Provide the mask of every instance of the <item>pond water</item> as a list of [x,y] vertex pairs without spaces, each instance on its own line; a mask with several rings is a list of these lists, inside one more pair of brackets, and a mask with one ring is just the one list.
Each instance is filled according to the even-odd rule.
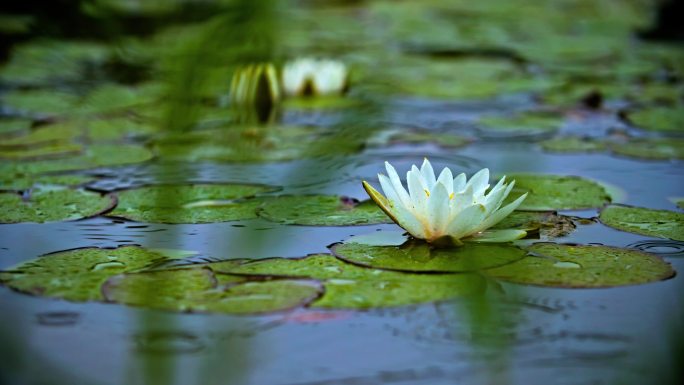
[[[466,285],[465,294],[405,303],[389,294],[373,306],[316,306],[336,284],[350,286],[349,298],[365,295],[362,279],[306,277],[319,295],[273,311],[196,311],[124,305],[117,280],[95,287],[95,297],[77,297],[81,292],[50,293],[50,287],[66,288],[79,266],[49,267],[42,282],[27,289],[16,282],[31,274],[27,261],[59,258],[57,252],[82,248],[112,249],[135,245],[170,256],[160,268],[206,266],[210,262],[241,259],[292,258],[331,253],[330,245],[358,236],[385,234],[402,229],[391,223],[327,226],[297,224],[305,213],[274,206],[268,215],[249,215],[233,220],[176,219],[187,203],[181,193],[144,193],[139,202],[125,197],[128,190],[149,186],[247,184],[273,187],[250,194],[191,199],[189,203],[209,212],[227,205],[256,203],[263,214],[274,196],[332,195],[367,200],[363,179],[376,186],[388,160],[402,173],[428,157],[437,171],[445,167],[470,175],[487,166],[496,180],[500,175],[550,174],[595,180],[610,198],[585,207],[552,206],[574,229],[556,232],[559,223],[537,225],[526,239],[502,247],[515,251],[541,241],[578,245],[601,245],[658,255],[678,273],[684,269],[681,201],[684,196],[682,121],[684,46],[641,39],[637,32],[657,28],[654,1],[526,1],[515,7],[505,2],[430,1],[423,3],[373,1],[229,2],[175,1],[144,2],[100,0],[65,8],[62,22],[20,6],[2,11],[5,63],[0,69],[0,190],[14,200],[1,200],[0,249],[0,287],[0,382],[10,384],[210,384],[306,385],[413,384],[679,384],[684,346],[684,282],[680,274],[634,281],[574,281],[564,278],[524,286],[477,271],[477,289]],[[251,63],[282,63],[300,57],[334,58],[350,68],[346,93],[332,97],[285,98],[264,120],[257,101],[227,103],[233,73]],[[668,211],[668,217],[645,216],[629,221],[660,233],[626,232],[597,220],[608,203]],[[49,201],[36,216],[20,217],[21,206],[35,203],[44,191],[87,191],[101,199],[117,196],[119,204],[85,211],[76,200]],[[123,272],[124,263],[111,256],[85,270]],[[584,196],[586,186],[569,194],[559,181],[546,190],[530,181],[546,195]],[[246,274],[251,285],[267,284],[302,275],[286,271],[270,279]],[[169,206],[171,214],[161,220],[125,219],[132,211],[163,213]],[[76,175],[77,183],[41,182],[45,175]],[[589,269],[581,264],[558,258],[557,269]],[[57,206],[70,212],[63,218],[43,221]],[[589,150],[565,144],[568,137],[596,147]],[[156,280],[148,297],[169,289]],[[659,109],[666,111],[660,119],[639,116]],[[437,283],[423,283],[417,290],[439,291]],[[273,295],[256,291],[240,299]],[[624,267],[616,253],[611,266]]]

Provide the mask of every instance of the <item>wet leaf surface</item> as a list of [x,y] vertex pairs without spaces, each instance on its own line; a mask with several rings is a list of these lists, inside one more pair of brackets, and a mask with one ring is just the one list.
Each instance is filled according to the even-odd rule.
[[369,200],[360,202],[350,198],[345,197],[322,195],[312,195],[310,196],[282,196],[266,201],[258,211],[259,216],[270,221],[288,224],[316,226],[336,226],[365,225],[392,222],[383,211],[373,202]]
[[606,143],[600,140],[576,137],[558,137],[541,142],[540,145],[544,150],[552,152],[565,153],[596,152],[600,152],[606,149]]
[[649,254],[632,250],[603,246],[569,245],[546,243],[537,243],[527,248],[533,255],[505,266],[487,270],[482,273],[494,278],[509,282],[523,284],[554,287],[588,288],[593,287],[607,287],[640,284],[667,279],[674,275],[674,271],[671,266],[660,258]]
[[631,139],[624,143],[618,143],[610,145],[611,150],[616,154],[636,158],[657,160],[684,159],[684,139],[672,138],[641,138],[637,139]]
[[552,212],[515,211],[490,229],[516,229],[528,231],[528,238],[538,238],[542,240],[549,240],[554,238],[566,236],[573,232],[576,227],[571,218]]
[[95,216],[112,208],[116,203],[116,198],[109,196],[103,196],[98,193],[74,189],[63,188],[59,189],[35,190],[21,194],[14,192],[0,193],[0,223],[38,222],[37,223],[74,220]]
[[444,273],[477,271],[507,264],[525,257],[526,252],[513,245],[476,244],[468,243],[463,246],[447,249],[432,248],[428,243],[410,241],[402,246],[373,246],[355,243],[338,243],[332,246],[331,250],[337,257],[354,264],[375,268],[411,272],[439,272]]
[[602,210],[599,217],[602,223],[620,230],[640,234],[662,238],[667,238],[677,240],[684,241],[684,213],[676,212],[665,210],[657,210],[645,208],[616,205],[610,205]]
[[508,180],[515,180],[515,187],[505,202],[512,201],[524,193],[528,193],[527,197],[519,207],[519,210],[527,210],[540,211],[570,209],[580,209],[600,207],[611,201],[610,194],[599,184],[590,180],[574,176],[547,175],[541,174],[507,174]]
[[75,187],[80,185],[84,185],[94,180],[94,178],[80,175],[53,175],[31,176],[20,176],[10,175],[0,179],[0,190],[7,190],[18,191],[27,190],[32,188],[36,188],[40,189],[42,187],[52,188],[58,186]]
[[264,203],[261,199],[245,199],[261,193],[273,191],[272,187],[256,185],[222,184],[196,184],[192,185],[171,185],[149,186],[116,192],[119,203],[108,215],[140,222],[161,223],[209,223],[242,220],[256,218],[256,209]]

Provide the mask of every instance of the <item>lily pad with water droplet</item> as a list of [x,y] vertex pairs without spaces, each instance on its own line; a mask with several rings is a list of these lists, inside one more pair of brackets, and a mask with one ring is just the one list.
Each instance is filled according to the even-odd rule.
[[15,174],[35,174],[64,171],[82,170],[103,167],[124,165],[144,162],[152,158],[152,153],[144,147],[135,145],[92,145],[85,148],[82,154],[68,157],[50,160],[14,162],[0,163],[0,174],[8,175]]
[[123,246],[115,249],[82,248],[47,254],[0,272],[0,282],[13,289],[31,294],[59,298],[74,301],[104,300],[100,286],[110,277],[122,273],[135,271],[165,260],[164,255],[135,246]]
[[84,185],[94,180],[94,178],[81,175],[53,175],[31,176],[19,176],[9,175],[4,177],[0,177],[0,190],[7,190],[18,191],[27,190],[33,188],[47,188],[52,189],[59,186],[68,187],[75,187]]
[[396,272],[362,267],[342,261],[328,254],[319,254],[300,258],[272,258],[252,261],[238,265],[228,266],[225,270],[210,264],[212,269],[237,274],[311,278],[322,281],[325,286],[325,295],[313,303],[312,307],[343,309],[362,309],[405,305],[444,300],[483,291],[486,283],[478,274],[438,274],[430,275]]
[[74,189],[63,188],[59,189],[36,190],[20,194],[13,192],[0,193],[0,223],[10,223],[33,222],[41,223],[47,222],[74,220],[95,216],[111,209],[116,203],[116,198],[111,196],[103,196],[98,193]]
[[628,120],[638,127],[648,130],[663,132],[676,133],[684,132],[684,110],[679,107],[654,107],[632,112],[628,114]]
[[141,222],[160,223],[209,223],[242,220],[256,218],[256,209],[265,202],[260,199],[243,199],[262,193],[273,191],[272,187],[257,185],[223,184],[196,184],[192,185],[170,185],[148,186],[117,192],[119,202],[116,208],[107,215]]
[[603,209],[600,214],[599,219],[605,224],[619,230],[640,234],[657,237],[684,241],[684,213],[670,211],[618,205],[610,205]]
[[611,150],[616,154],[637,158],[657,160],[684,159],[684,139],[674,138],[633,138],[628,141],[623,143],[616,143],[610,145]]
[[484,271],[483,273],[493,278],[515,283],[541,286],[582,288],[618,286],[640,284],[666,279],[674,276],[674,271],[671,266],[660,258],[649,254],[632,250],[604,246],[570,245],[547,243],[537,243],[527,248],[534,255],[508,265]]
[[338,257],[351,263],[374,268],[410,272],[421,272],[444,273],[477,271],[507,264],[523,258],[527,254],[521,249],[512,245],[488,244],[480,244],[468,243],[463,246],[446,249],[434,248],[426,243],[418,241],[410,241],[402,246],[373,246],[354,243],[337,243],[331,247],[331,251]]
[[539,143],[544,150],[552,152],[567,153],[594,152],[598,152],[606,150],[607,146],[604,141],[589,138],[571,137],[559,137],[543,141]]
[[270,221],[288,224],[316,226],[338,226],[363,225],[385,223],[392,222],[383,211],[373,202],[369,200],[359,202],[353,199],[345,197],[322,195],[311,195],[309,196],[281,196],[266,202],[257,212],[259,216]]
[[528,196],[518,208],[520,210],[545,211],[552,210],[570,210],[600,207],[607,203],[611,202],[611,197],[604,187],[598,183],[581,177],[540,174],[509,174],[507,178],[516,182],[513,190],[505,202],[510,202],[527,192]]

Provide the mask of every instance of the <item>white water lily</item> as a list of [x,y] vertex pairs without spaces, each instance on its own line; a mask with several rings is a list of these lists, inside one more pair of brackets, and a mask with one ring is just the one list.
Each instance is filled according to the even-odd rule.
[[502,207],[502,203],[512,190],[515,181],[505,184],[505,176],[493,187],[489,190],[489,169],[480,170],[468,180],[463,172],[454,178],[450,169],[445,167],[437,178],[429,161],[425,159],[420,169],[413,165],[407,176],[408,192],[404,187],[394,167],[387,162],[385,164],[388,175],[377,174],[385,197],[364,180],[363,185],[369,195],[393,221],[410,233],[413,237],[425,240],[432,243],[460,245],[464,239],[485,242],[507,242],[524,237],[527,233],[522,230],[486,230],[500,222],[520,205],[528,194],[524,194],[512,202]]
[[331,60],[319,60],[308,58],[303,58],[285,64],[282,73],[282,81],[285,94],[290,96],[317,95],[324,95],[341,94],[346,86],[347,76],[347,68],[343,63]]
[[230,88],[230,99],[232,104],[239,105],[255,105],[259,103],[276,103],[280,98],[280,92],[279,83],[277,77],[277,72],[273,64],[268,63],[266,64],[256,64],[250,65],[236,69],[233,75]]

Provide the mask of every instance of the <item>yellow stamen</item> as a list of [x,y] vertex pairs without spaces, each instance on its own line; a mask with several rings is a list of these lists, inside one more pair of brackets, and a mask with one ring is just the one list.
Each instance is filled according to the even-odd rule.
[[454,198],[455,194],[453,191],[449,196],[449,199],[452,200]]
[[428,198],[430,196],[430,192],[426,189],[424,189],[425,192]]

